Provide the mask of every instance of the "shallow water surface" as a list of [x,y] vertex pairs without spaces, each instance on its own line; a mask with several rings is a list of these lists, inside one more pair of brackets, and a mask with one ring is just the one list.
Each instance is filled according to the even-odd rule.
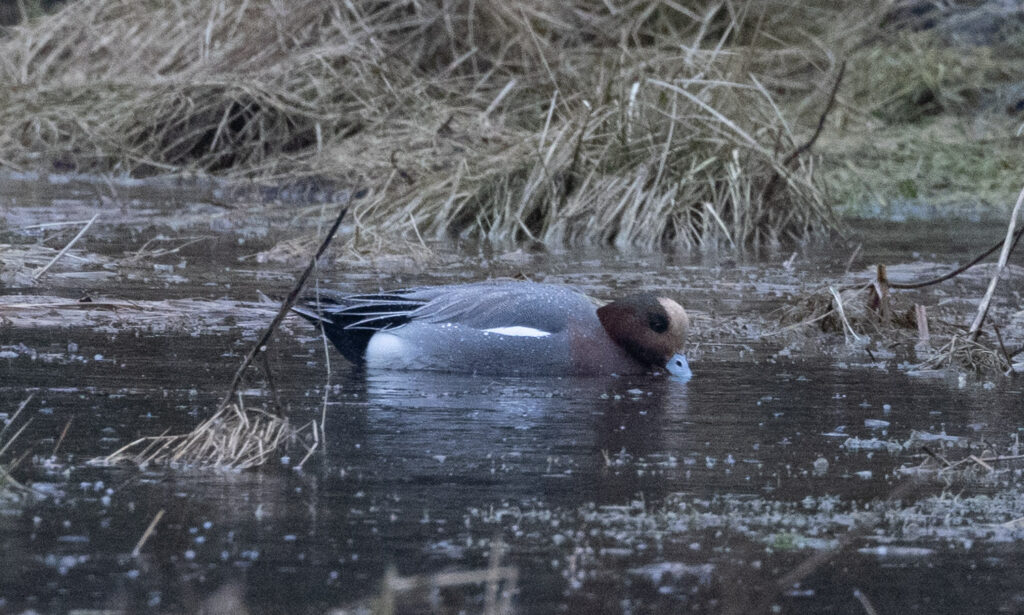
[[[485,569],[492,558],[519,571],[513,605],[516,613],[747,612],[761,601],[764,587],[816,552],[837,547],[853,528],[857,537],[841,553],[766,602],[781,612],[864,613],[856,588],[882,612],[1019,612],[1024,604],[1021,533],[1011,521],[1024,515],[1016,471],[945,493],[942,484],[928,481],[889,505],[884,500],[902,480],[895,469],[919,463],[922,443],[941,453],[944,443],[1007,446],[1020,431],[1021,383],[909,377],[895,355],[793,353],[780,338],[762,336],[770,311],[843,268],[851,249],[838,257],[808,255],[750,263],[600,253],[526,257],[497,272],[521,271],[533,279],[571,283],[604,298],[621,289],[667,290],[683,299],[702,330],[692,347],[693,380],[685,384],[657,378],[505,378],[427,373],[365,372],[351,368],[332,350],[327,375],[323,342],[305,323],[290,318],[267,351],[274,389],[255,379],[247,390],[247,404],[278,401],[296,423],[320,419],[326,399],[326,441],[300,470],[301,448],[294,446],[262,470],[240,473],[88,464],[145,434],[188,431],[215,406],[270,309],[252,302],[255,289],[284,293],[291,274],[286,267],[224,264],[216,250],[170,256],[174,268],[113,272],[117,282],[60,278],[31,287],[0,287],[0,415],[8,422],[20,401],[35,393],[8,433],[31,421],[0,462],[25,456],[13,473],[37,493],[29,497],[0,497],[0,612],[102,609],[130,612],[190,612],[242,602],[253,612],[317,613],[340,607],[356,610],[381,594],[388,569],[403,577]],[[329,271],[320,282],[366,292],[383,286],[487,277],[499,268],[445,268],[414,274]],[[482,582],[442,588],[399,595],[398,611],[482,612],[488,599]],[[54,307],[59,297],[85,292],[103,309]],[[130,554],[160,510],[163,515],[136,558]],[[8,202],[8,219],[28,224],[26,211]],[[116,253],[115,232],[92,247]]]
[[[874,368],[849,369],[806,363],[702,361],[689,384],[655,379],[507,379],[415,373],[339,374],[331,385],[324,452],[300,472],[281,467],[241,474],[84,466],[84,459],[109,452],[136,436],[186,428],[217,400],[213,385],[230,375],[214,339],[188,344],[190,364],[202,377],[182,375],[180,353],[152,356],[137,366],[145,377],[124,388],[113,375],[137,348],[114,348],[107,359],[63,367],[62,386],[38,386],[31,435],[22,436],[43,458],[32,464],[31,477],[46,499],[4,507],[2,599],[12,608],[124,607],[187,612],[224,583],[237,582],[258,610],[314,612],[372,595],[389,565],[403,575],[485,566],[494,539],[508,544],[507,561],[521,568],[520,613],[631,603],[668,611],[685,606],[707,582],[649,570],[645,566],[711,564],[716,575],[783,572],[800,548],[771,552],[775,534],[829,538],[840,534],[829,520],[786,520],[785,506],[811,498],[833,498],[835,508],[871,501],[889,490],[899,453],[851,451],[841,446],[847,437],[904,439],[915,429],[998,439],[1017,429],[1020,390],[959,391]],[[806,583],[807,591],[790,598],[793,608],[829,609],[850,603],[849,587],[891,589],[899,574],[913,579],[933,555],[956,553],[941,569],[958,576],[992,568],[992,558],[1016,560],[1004,545],[966,546],[928,540],[927,556],[881,557],[874,552],[855,553]],[[313,366],[321,350],[309,342],[278,363],[282,399],[299,417],[316,418],[323,375]],[[996,604],[1010,596],[966,590],[943,598],[946,605]],[[53,370],[16,358],[4,368],[4,383]],[[127,555],[160,509],[167,512],[140,557]],[[723,549],[763,562],[761,570],[724,568]],[[688,524],[659,509],[669,497],[675,510],[708,518]],[[73,426],[55,458],[45,458],[69,416]],[[1006,582],[1006,570],[990,579],[995,587]],[[827,459],[829,469],[815,473],[817,459]]]

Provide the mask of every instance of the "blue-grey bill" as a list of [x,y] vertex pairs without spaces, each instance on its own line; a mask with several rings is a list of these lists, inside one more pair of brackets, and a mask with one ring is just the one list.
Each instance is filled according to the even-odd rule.
[[685,382],[692,378],[692,372],[688,364],[686,357],[682,354],[676,354],[667,362],[666,369],[672,377],[674,379]]

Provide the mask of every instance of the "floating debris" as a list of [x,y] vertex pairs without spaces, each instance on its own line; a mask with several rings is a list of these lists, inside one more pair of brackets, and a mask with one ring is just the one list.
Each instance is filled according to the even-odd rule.
[[856,437],[851,437],[846,439],[842,445],[845,449],[868,451],[885,451],[894,454],[904,451],[904,445],[897,442],[881,440],[877,438],[864,439]]
[[38,244],[24,245],[0,244],[0,284],[18,287],[29,287],[38,284],[39,278],[50,270],[60,259],[59,272],[51,272],[50,275],[68,276],[74,274],[86,274],[97,278],[114,274],[114,271],[104,269],[112,266],[111,261],[106,257],[69,248],[71,243],[61,250]]

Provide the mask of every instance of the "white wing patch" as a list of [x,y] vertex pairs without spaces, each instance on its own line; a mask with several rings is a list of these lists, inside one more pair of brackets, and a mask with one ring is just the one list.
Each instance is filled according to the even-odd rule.
[[523,337],[546,337],[551,335],[551,332],[541,330],[529,327],[521,326],[510,326],[508,327],[497,327],[483,330],[484,332],[497,334],[501,335]]

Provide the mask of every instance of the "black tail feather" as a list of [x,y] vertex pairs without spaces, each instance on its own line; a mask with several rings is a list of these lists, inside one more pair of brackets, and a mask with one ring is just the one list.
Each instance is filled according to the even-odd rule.
[[341,296],[321,294],[319,298],[315,296],[305,297],[302,305],[293,309],[298,314],[322,328],[324,333],[344,357],[353,363],[360,365],[365,362],[365,352],[371,337],[378,331],[397,327],[410,321],[410,313],[422,305],[424,301],[408,299],[398,294],[386,294]]

